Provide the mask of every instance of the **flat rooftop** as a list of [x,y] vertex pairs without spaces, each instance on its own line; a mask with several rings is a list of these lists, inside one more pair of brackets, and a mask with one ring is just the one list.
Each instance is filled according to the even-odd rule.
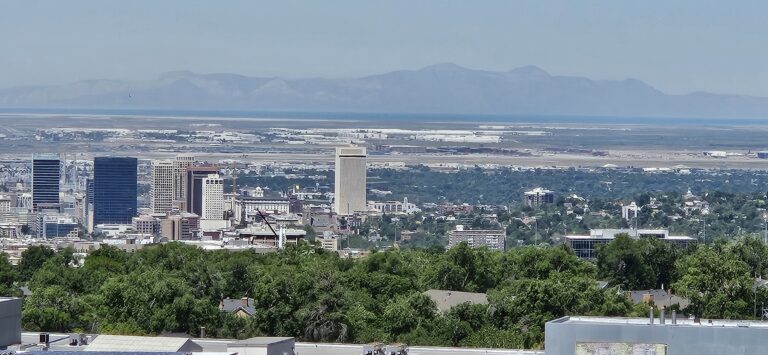
[[654,318],[654,324],[651,326],[649,318],[632,318],[610,317],[601,317],[579,316],[565,317],[551,321],[556,323],[603,325],[624,325],[668,327],[719,327],[734,328],[738,327],[743,328],[759,328],[768,330],[768,321],[736,320],[708,319],[701,318],[700,323],[695,323],[692,319],[679,315],[677,319],[677,324],[672,324],[671,313],[667,313],[665,324],[660,324],[660,320],[658,317]]

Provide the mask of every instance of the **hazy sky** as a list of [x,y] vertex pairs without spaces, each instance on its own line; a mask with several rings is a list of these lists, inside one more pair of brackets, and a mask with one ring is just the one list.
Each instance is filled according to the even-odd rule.
[[55,84],[93,78],[150,79],[166,71],[183,69],[198,72],[228,72],[259,76],[320,76],[343,77],[373,74],[400,69],[412,69],[446,61],[477,69],[505,70],[524,65],[537,65],[554,74],[580,75],[598,79],[639,78],[669,93],[704,91],[768,96],[768,0],[721,1],[695,0],[634,1],[546,0],[517,1],[511,0],[429,0],[347,0],[277,1],[109,0],[0,0],[0,87],[36,84]]

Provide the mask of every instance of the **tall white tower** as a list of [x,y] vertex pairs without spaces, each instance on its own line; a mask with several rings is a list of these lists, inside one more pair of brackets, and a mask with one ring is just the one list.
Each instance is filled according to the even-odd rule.
[[202,179],[202,212],[201,219],[208,220],[224,220],[224,210],[223,178],[217,174],[209,174],[207,177]]
[[366,189],[367,172],[366,167],[366,147],[337,147],[335,161],[335,188],[334,192],[335,208],[336,213],[340,215],[350,215],[356,212],[365,211],[367,202]]
[[172,209],[174,198],[174,162],[167,160],[152,160],[152,175],[151,198],[151,208],[154,213],[165,213]]

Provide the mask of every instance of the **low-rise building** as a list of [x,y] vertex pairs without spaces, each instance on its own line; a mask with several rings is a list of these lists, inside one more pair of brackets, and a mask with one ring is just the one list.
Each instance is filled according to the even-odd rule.
[[626,234],[635,239],[642,238],[654,238],[684,248],[691,244],[697,243],[697,239],[687,236],[673,236],[669,235],[669,231],[665,229],[592,229],[589,235],[570,235],[564,237],[565,242],[579,257],[587,259],[593,259],[597,257],[597,249],[599,245],[610,243],[618,234]]
[[528,191],[524,193],[525,201],[526,205],[533,207],[545,204],[551,204],[555,202],[555,195],[553,191],[541,188],[535,188],[535,189]]

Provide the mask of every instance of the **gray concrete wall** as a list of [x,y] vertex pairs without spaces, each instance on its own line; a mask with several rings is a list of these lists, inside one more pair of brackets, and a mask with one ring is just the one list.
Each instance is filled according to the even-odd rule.
[[768,328],[762,327],[755,327],[749,328],[700,325],[683,325],[617,324],[575,322],[568,322],[561,319],[546,324],[545,343],[545,354],[550,355],[574,355],[577,342],[636,343],[667,344],[668,355],[682,355],[686,354],[707,355],[739,355],[768,354]]
[[18,298],[0,298],[0,348],[4,348],[10,345],[19,344],[21,343],[21,315],[22,299]]

